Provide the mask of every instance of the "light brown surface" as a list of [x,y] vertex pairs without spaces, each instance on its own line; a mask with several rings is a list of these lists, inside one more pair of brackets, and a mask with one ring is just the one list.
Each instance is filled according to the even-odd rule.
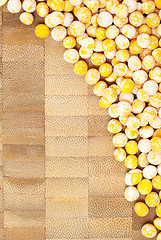
[[[128,240],[144,240],[140,233],[141,226],[145,220],[141,220],[132,212],[133,204],[124,200],[124,177],[126,170],[123,164],[115,161],[113,155],[112,137],[106,129],[109,118],[106,110],[102,110],[98,105],[98,98],[92,94],[92,88],[85,83],[84,78],[74,75],[72,65],[66,63],[62,56],[64,49],[61,43],[56,43],[49,37],[45,40],[40,40],[34,36],[34,27],[23,26],[18,20],[18,14],[14,15],[8,13],[4,6],[3,13],[3,23],[0,30],[1,50],[1,60],[0,76],[1,80],[0,101],[0,130],[3,135],[0,147],[0,187],[0,240],[45,240],[61,239]],[[153,219],[152,213],[149,218]]]

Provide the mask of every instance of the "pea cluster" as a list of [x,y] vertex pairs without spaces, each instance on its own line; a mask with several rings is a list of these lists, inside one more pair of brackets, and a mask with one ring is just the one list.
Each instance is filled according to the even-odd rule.
[[35,31],[36,36],[40,38],[45,38],[51,33],[52,38],[56,41],[62,41],[63,45],[66,49],[63,56],[66,62],[74,64],[74,72],[78,75],[84,75],[87,83],[93,86],[93,93],[99,97],[99,103],[100,107],[108,109],[108,112],[112,119],[109,122],[107,128],[110,133],[114,134],[113,139],[113,143],[115,147],[114,153],[115,159],[123,163],[129,169],[125,177],[125,182],[127,186],[125,190],[125,198],[129,201],[136,201],[141,194],[145,196],[145,202],[138,201],[134,207],[135,211],[138,216],[143,217],[147,215],[150,207],[156,207],[156,217],[153,224],[145,224],[142,228],[142,233],[145,237],[150,238],[157,236],[157,240],[161,240],[161,233],[157,234],[157,230],[161,230],[161,205],[160,201],[161,197],[161,22],[161,0],[46,0],[22,0],[1,0],[0,5],[1,6],[7,3],[8,12],[17,13],[23,8],[24,12],[20,14],[19,20],[24,24],[29,25],[33,23],[34,19],[33,12],[36,11],[39,16],[43,19],[43,23],[36,26]]

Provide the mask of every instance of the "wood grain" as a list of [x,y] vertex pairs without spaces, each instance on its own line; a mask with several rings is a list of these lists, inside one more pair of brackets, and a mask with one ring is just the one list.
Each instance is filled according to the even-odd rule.
[[92,94],[92,88],[87,85],[83,77],[77,77],[73,72],[73,66],[65,62],[62,56],[64,49],[61,42],[56,44],[50,36],[44,40],[36,38],[34,34],[34,25],[41,21],[37,17],[33,26],[24,26],[18,20],[18,14],[14,15],[7,12],[6,7],[0,13],[0,120],[0,131],[3,141],[0,137],[0,240],[58,240],[62,239],[85,240],[144,240],[140,232],[143,222],[153,220],[154,216],[154,211],[144,220],[137,217],[133,210],[133,203],[127,202],[124,198],[124,177],[126,170],[122,163],[116,162],[113,156],[112,135],[107,132],[108,113],[106,109],[101,109],[98,104],[98,98]]
[[2,26],[2,11],[0,11],[0,239],[5,240],[3,239],[4,233],[4,181],[3,179],[4,169],[2,155],[2,148],[3,150],[2,142],[3,124],[2,122],[3,118],[3,94],[2,87],[3,79],[2,68],[3,70],[2,63],[2,52],[3,42],[2,35],[3,31]]
[[73,75],[73,69],[71,65],[64,62],[62,56],[64,50],[61,43],[55,43],[49,36],[45,41],[45,111],[46,115],[45,122],[45,130],[46,140],[45,142],[46,156],[45,166],[46,172],[46,233],[47,239],[66,239],[70,238],[75,239],[132,239],[132,204],[127,203],[123,197],[125,169],[123,165],[115,162],[113,155],[112,136],[107,131],[107,123],[109,119],[107,111],[99,108],[98,99],[91,92],[91,88],[87,86],[83,78]]
[[45,239],[45,172],[44,168],[45,164],[45,132],[44,128],[45,122],[45,91],[45,78],[44,45],[44,40],[41,41],[34,36],[34,27],[27,28],[16,19],[19,15],[13,15],[5,11],[4,7],[3,16],[2,36],[3,44],[2,66],[3,74],[3,86],[2,84],[3,100],[3,163],[4,175],[3,182],[4,214],[4,227],[3,240],[38,239]]

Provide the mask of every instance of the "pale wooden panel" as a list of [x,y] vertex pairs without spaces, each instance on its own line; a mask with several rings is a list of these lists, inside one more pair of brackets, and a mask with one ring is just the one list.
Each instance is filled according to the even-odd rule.
[[47,117],[48,115],[51,116],[87,116],[88,114],[88,98],[85,96],[47,96],[46,99],[46,106],[45,110]]
[[[38,39],[35,35],[33,26],[27,27],[17,20],[18,14],[14,15],[6,11],[6,7],[4,7],[3,20],[3,83],[3,146],[4,180],[4,230],[5,240],[22,239],[41,239],[45,240],[45,204],[44,167],[45,150],[44,146],[45,138],[44,124],[45,118],[44,103],[45,85],[44,40]],[[36,24],[39,22],[36,16]]]
[[123,218],[128,217],[132,217],[132,211],[133,203],[131,203],[127,201],[125,201],[124,197],[117,196],[115,197],[108,197],[110,196],[102,197],[98,197],[90,196],[89,199],[88,204],[89,202],[89,218],[106,218],[104,217],[113,218],[118,217]]
[[[94,238],[96,240],[118,240],[118,238]],[[119,240],[132,240],[132,238],[119,238]],[[50,239],[51,240],[59,240],[62,238],[53,238],[55,239]],[[93,240],[93,238],[87,238],[90,240]],[[64,238],[64,240],[68,240],[68,238]],[[74,240],[81,240],[77,238],[78,239],[71,239]],[[86,239],[80,239],[83,240],[88,240]],[[46,240],[50,240],[48,239],[46,239]]]
[[[3,212],[3,189],[1,187],[0,192],[0,214],[2,210]],[[0,223],[2,224],[1,220]]]
[[[0,10],[0,26],[2,26],[2,10]],[[1,31],[2,33],[2,28]]]
[[76,218],[87,218],[88,216],[88,199],[86,198],[55,198],[53,199],[46,199],[46,217],[49,218],[71,218],[69,219]]
[[9,128],[4,128],[3,133],[4,134],[3,139],[3,143],[6,144],[14,144],[19,145],[17,144],[24,145],[43,145],[44,143],[44,129],[38,128],[26,128],[18,129],[20,128],[15,129]]
[[114,149],[111,139],[112,141],[112,138],[107,136],[94,136],[96,137],[92,136],[94,137],[89,137],[89,156],[99,157],[108,156],[113,156],[113,153]]
[[41,95],[42,94],[44,94],[44,80],[41,76],[41,79],[40,77],[36,75],[31,77],[21,78],[22,79],[17,78],[3,79],[3,90],[7,96],[7,94],[19,94],[20,92],[24,94],[28,93],[29,94],[33,94],[37,92],[38,93]]
[[[77,239],[73,238],[71,239],[74,240],[80,240],[80,238],[75,238]],[[54,238],[54,239],[55,240],[60,240],[62,238]],[[64,238],[62,239],[67,240],[69,238]],[[86,239],[82,239],[81,237],[81,240],[88,240]],[[49,240],[49,239],[47,239],[45,240]],[[54,240],[52,239],[50,239],[51,240]]]
[[[45,61],[46,63],[45,72],[47,75],[56,74],[62,75],[63,78],[65,72],[67,75],[72,73],[72,74],[74,73],[73,68],[73,64],[68,64],[70,63],[65,62],[62,56],[61,52],[59,52],[59,53],[55,51],[55,54],[52,54],[52,49],[50,49],[50,53],[48,54],[46,54]],[[55,68],[56,70],[58,72],[55,72]],[[61,50],[61,48],[58,49]],[[63,65],[63,69],[62,67]]]
[[[3,165],[2,152],[3,151],[0,151],[0,166],[4,166]],[[3,139],[0,140],[1,142],[2,140]]]
[[13,61],[24,62],[43,62],[44,60],[44,47],[40,45],[29,45],[31,46],[25,45],[3,45],[3,62],[8,62]]
[[88,157],[88,138],[86,137],[67,137],[69,138],[61,137],[46,137],[46,156],[49,157],[54,157],[52,156],[59,157]]
[[[5,209],[14,210],[24,210],[33,211],[31,210],[41,211],[45,208],[44,187],[45,187],[44,182],[44,181],[40,179],[36,179],[33,181],[32,179],[16,178],[5,178],[4,181],[4,205]],[[40,199],[39,200],[39,201],[36,200]]]
[[95,116],[97,115],[91,115],[89,116],[88,127],[88,133],[90,137],[93,136],[91,137],[102,136],[111,136],[111,135],[107,130],[107,125],[110,118],[107,114],[107,116],[101,115]]
[[46,160],[46,177],[76,177],[74,178],[81,177],[88,177],[88,158],[76,158],[70,157],[72,158],[54,157],[47,157]]
[[[89,162],[89,196],[102,196],[111,198],[112,197],[119,197],[117,196],[123,197],[124,193],[125,186],[125,182],[124,177],[125,177],[126,169],[123,164],[115,161],[114,157],[110,156],[106,157],[101,157],[97,156],[99,157],[90,157]],[[131,211],[131,207],[129,205],[129,211]],[[125,202],[126,204],[126,199]]]
[[[37,38],[34,34],[34,28],[32,27],[31,26],[26,28],[26,26],[21,28],[17,27],[7,27],[3,29],[3,44],[6,45],[13,45],[14,42],[14,45],[38,45],[38,44],[42,45],[42,39]],[[12,42],[11,40],[12,38]],[[11,17],[11,14],[10,15]]]
[[43,228],[44,226],[45,212],[43,211],[4,211],[4,224],[5,228],[16,227],[30,227],[35,228],[39,227]]
[[[23,62],[17,61],[6,61],[8,62],[3,62],[3,77],[8,79],[9,78],[23,78],[36,76],[38,75],[41,79],[44,75],[44,64],[41,60],[41,62],[29,61],[21,61]],[[20,71],[20,69],[23,69],[23,71]]]
[[0,167],[0,189],[3,188],[3,167]]
[[15,195],[19,194],[23,195],[24,194],[35,195],[39,195],[43,193],[45,186],[45,181],[44,183],[43,179],[36,179],[33,181],[32,179],[16,178],[5,178],[4,181],[4,194],[10,194],[8,193]]
[[78,78],[74,73],[72,73],[68,75],[64,74],[65,75],[47,75],[46,78],[46,83],[45,90],[46,96],[58,95],[62,96],[63,95],[68,95],[72,96],[81,95],[88,95],[88,86],[83,77]]
[[14,195],[8,194],[4,194],[4,207],[6,210],[10,209],[8,210],[15,211],[13,210],[21,211],[25,210],[26,211],[40,211],[45,210],[45,204],[44,193],[40,194],[34,195],[25,194],[21,195],[20,194]]
[[89,237],[94,238],[112,238],[114,237],[119,239],[124,238],[128,238],[132,237],[132,222],[131,218],[94,218],[89,219]]
[[3,228],[3,216],[4,218],[3,213],[1,210],[0,215],[0,228]]
[[12,95],[7,94],[3,94],[4,97],[3,100],[4,111],[12,111],[29,112],[44,112],[44,98],[43,94],[41,95],[36,93],[35,95],[26,93],[21,93]]
[[15,162],[17,161],[5,161],[4,164],[4,173],[5,177],[25,178],[44,178],[44,161],[35,162],[34,160],[33,162],[31,161],[27,162],[23,161]]
[[47,239],[45,237],[45,228],[39,228],[33,227],[35,228],[31,228],[21,227],[23,228],[17,227],[13,227],[15,228],[6,228],[5,231],[5,236],[6,240],[32,240],[30,239],[35,240],[43,240]]
[[[2,156],[2,136],[0,139],[0,156]],[[1,159],[1,161],[2,161],[2,160]]]
[[[0,156],[2,156],[2,137],[0,140]],[[1,166],[3,163],[3,159],[1,160],[2,164],[0,164]]]
[[84,116],[79,117],[75,116],[68,117],[64,116],[54,116],[56,117],[50,116],[46,116],[46,120],[45,133],[46,136],[54,136],[52,137],[59,136],[63,137],[78,136],[88,136],[88,118]]
[[[43,128],[44,130],[44,114],[41,112],[31,112],[30,116],[28,113],[24,112],[4,112],[3,115],[3,123],[6,129],[7,128]],[[12,121],[10,120],[11,118],[12,120]]]
[[58,238],[62,239],[67,238],[73,239],[73,238],[77,239],[88,238],[88,220],[79,218],[77,219],[65,219],[47,218],[46,223],[47,234],[46,237],[48,239]]
[[2,65],[2,30],[3,30],[2,25],[2,11],[0,11],[0,239],[3,240],[4,240],[4,212],[4,206],[3,189],[3,174],[4,172],[3,167],[2,150],[3,150],[2,143],[3,125],[2,120],[3,122],[3,98],[2,85],[3,81],[2,74],[3,70]]
[[7,144],[3,144],[3,161],[13,161],[17,162],[17,164],[22,161],[27,162],[37,162],[44,161],[44,155],[45,149],[44,145],[34,146],[36,145],[17,145],[15,144],[11,145]]
[[[49,198],[87,198],[88,196],[88,178],[47,178],[46,181],[46,197]],[[54,188],[54,192],[53,190]]]
[[88,86],[85,82],[83,77],[76,77],[73,72],[73,65],[65,62],[64,61],[62,56],[64,49],[61,43],[55,43],[50,37],[45,40],[45,86],[46,92],[45,105],[46,123],[45,121],[46,133],[45,145],[46,161],[45,169],[47,178],[46,183],[46,238],[84,238],[88,237],[88,154]]
[[3,240],[4,238],[3,239],[4,235],[4,228],[0,228],[0,239]]

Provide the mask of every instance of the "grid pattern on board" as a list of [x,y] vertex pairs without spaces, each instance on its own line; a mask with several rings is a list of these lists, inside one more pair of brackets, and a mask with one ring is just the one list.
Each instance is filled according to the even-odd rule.
[[[58,240],[62,239],[85,240],[89,239],[98,240],[146,240],[141,234],[140,230],[144,220],[139,218],[132,211],[133,205],[125,200],[123,195],[125,186],[124,177],[126,170],[122,163],[115,162],[113,155],[112,136],[106,129],[109,118],[106,110],[99,108],[98,103],[98,98],[92,94],[92,88],[87,85],[83,77],[79,77],[74,74],[72,65],[66,63],[62,57],[64,50],[62,43],[56,43],[49,37],[43,41],[34,36],[34,27],[39,21],[37,17],[33,26],[23,26],[18,20],[18,14],[13,15],[7,12],[6,6],[0,13],[0,132],[4,136],[0,142],[0,240]],[[155,213],[151,212],[148,218],[152,220]]]

